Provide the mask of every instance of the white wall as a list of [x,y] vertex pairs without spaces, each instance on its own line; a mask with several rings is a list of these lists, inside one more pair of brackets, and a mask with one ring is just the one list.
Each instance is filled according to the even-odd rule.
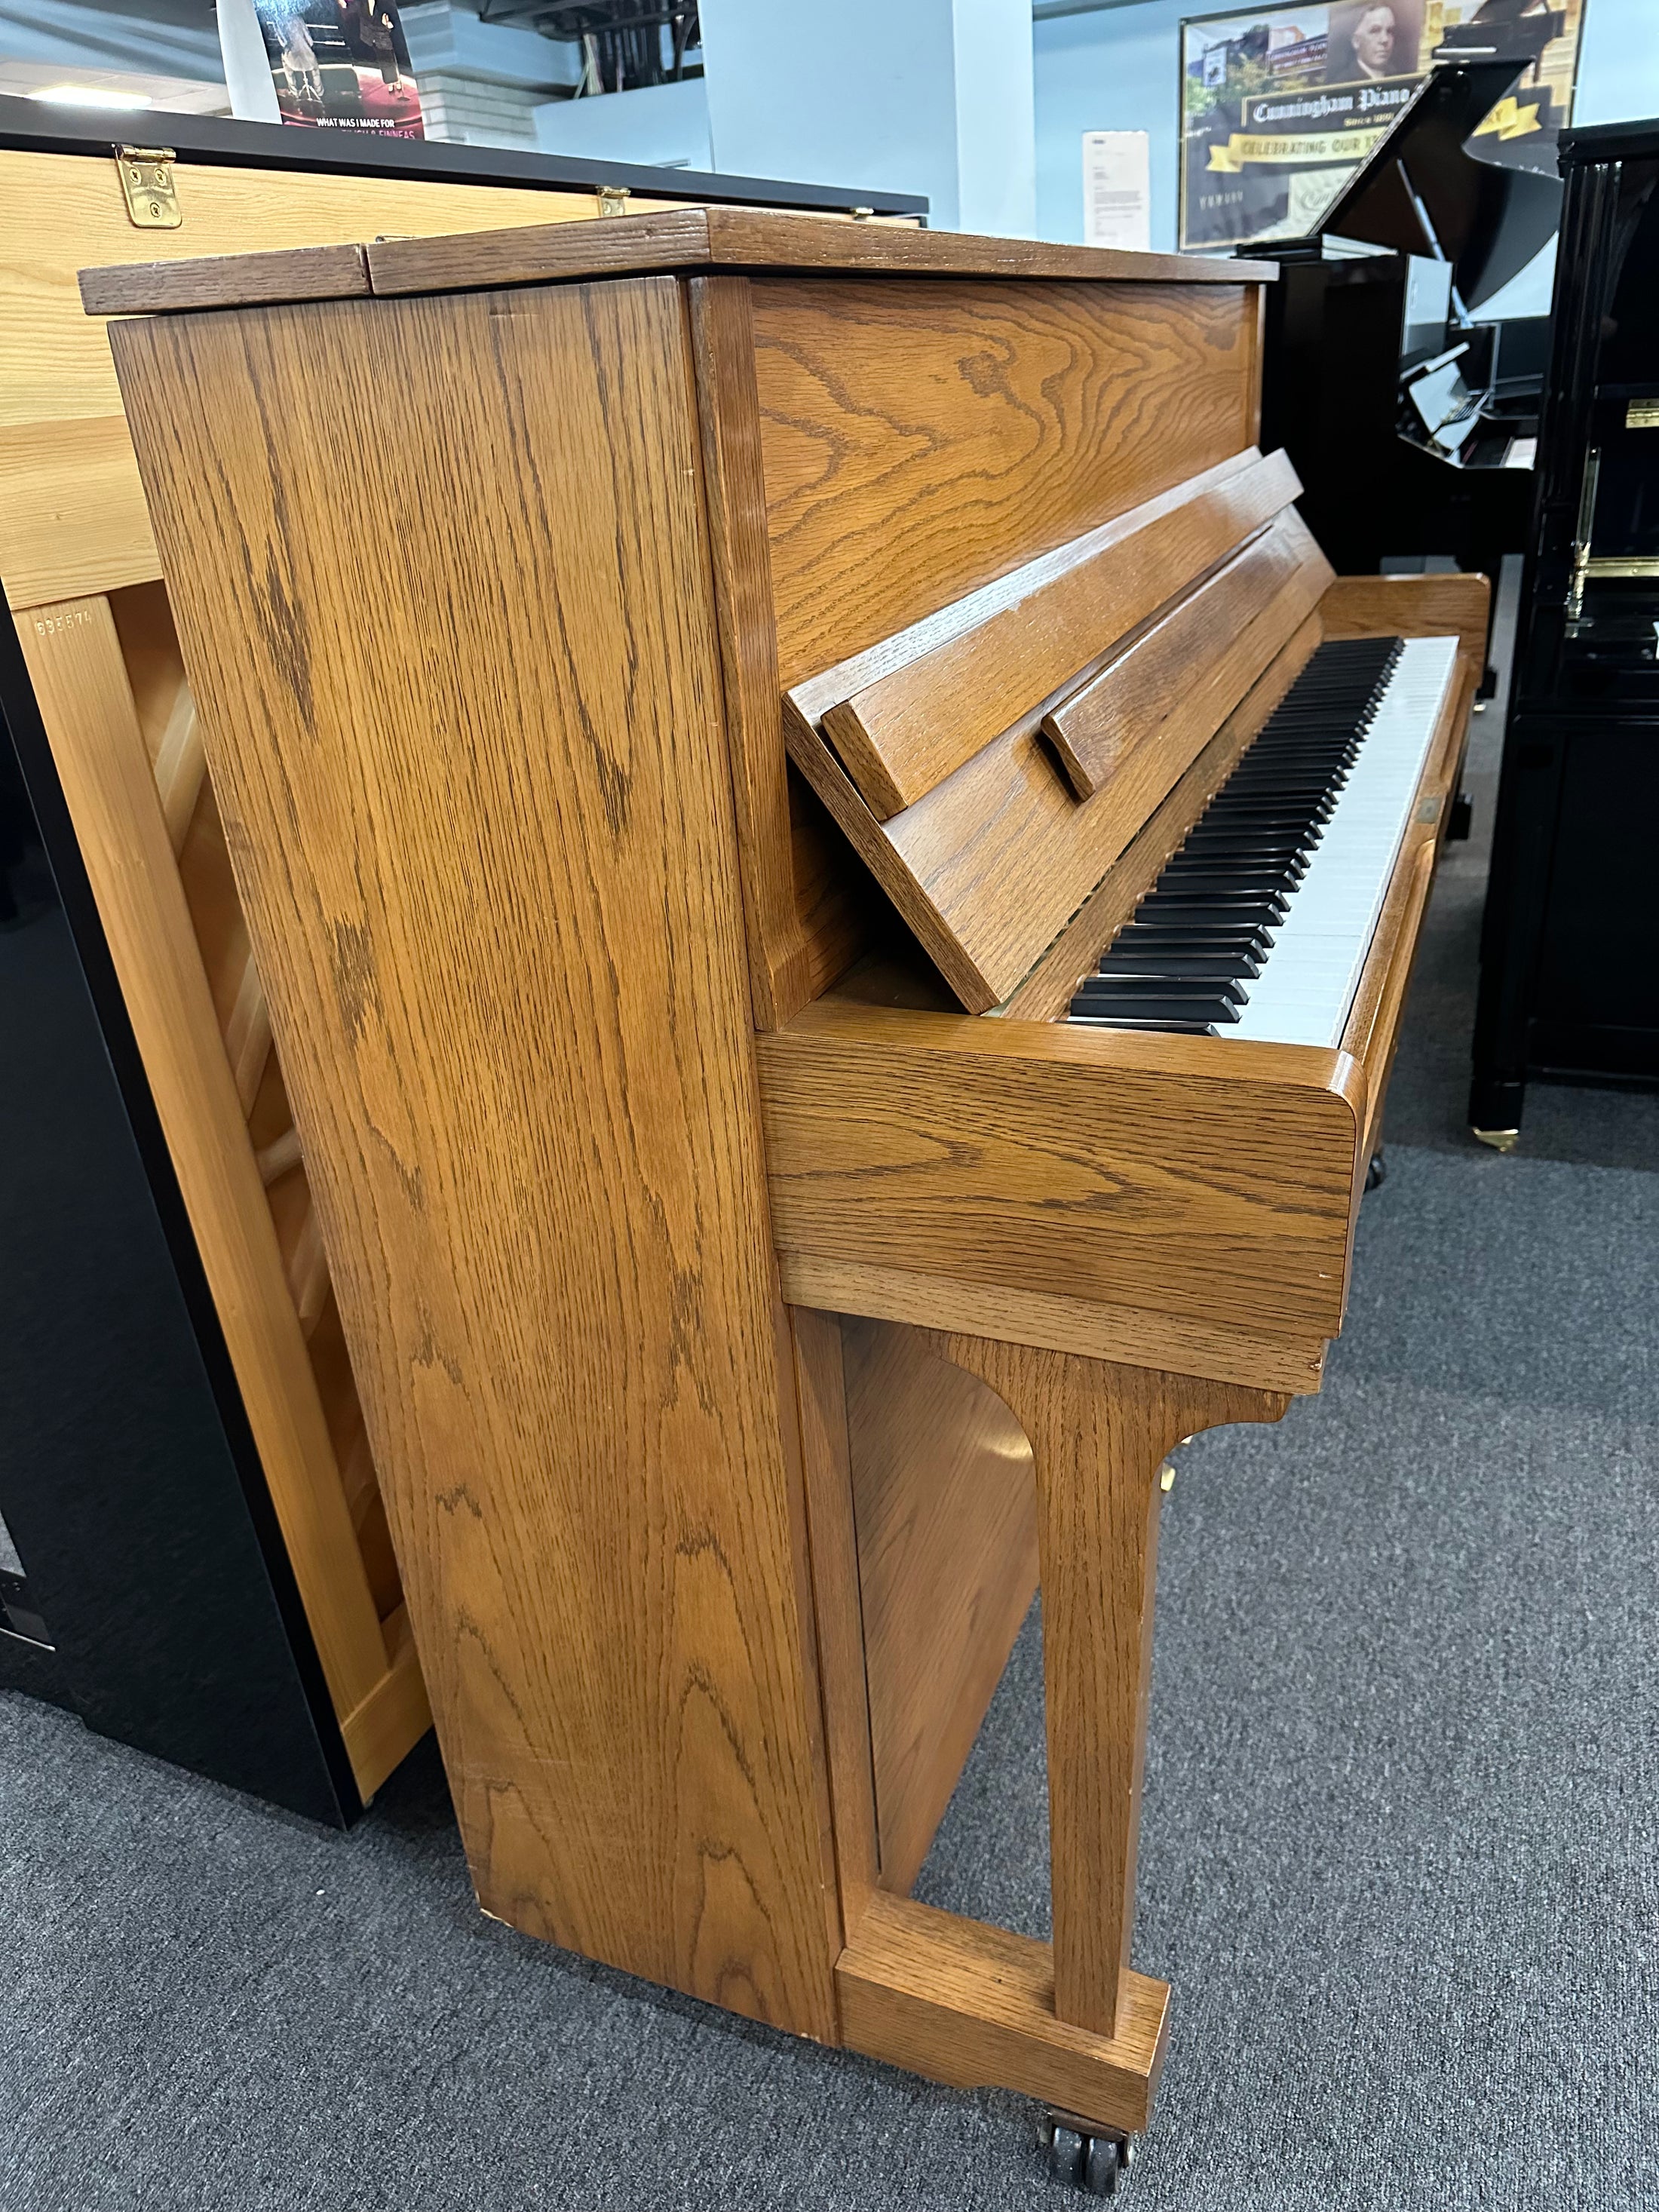
[[[1035,26],[1038,234],[1060,240],[1082,240],[1081,136],[1087,130],[1135,128],[1151,132],[1153,248],[1170,250],[1176,245],[1177,213],[1179,25],[1182,15],[1218,11],[1226,0],[1137,0],[1137,3],[1038,21]],[[1583,125],[1659,115],[1659,0],[1587,0],[1575,121]],[[1548,303],[1547,271],[1524,270],[1510,290],[1510,313],[1546,313]]]
[[693,78],[662,85],[544,104],[533,111],[537,149],[585,158],[654,166],[676,166],[706,171],[713,167],[705,81]]
[[1042,21],[1034,25],[1038,235],[1079,244],[1083,239],[1082,136],[1087,131],[1145,130],[1150,134],[1152,248],[1171,250],[1175,245],[1178,187],[1178,39],[1182,15],[1206,12],[1205,0],[1141,0],[1139,4]]
[[933,225],[1030,234],[1034,228],[1030,0],[841,0],[827,9],[816,0],[702,0],[700,15],[714,162],[724,172],[848,187],[927,194]]
[[77,64],[144,74],[158,73],[198,81],[222,80],[222,70],[218,38],[210,11],[204,8],[199,26],[149,21],[68,0],[0,0],[0,53],[11,59],[47,62],[72,68]]
[[726,173],[834,185],[927,193],[945,228],[954,225],[957,196],[954,170],[954,98],[949,47],[938,34],[949,0],[843,0],[830,12],[806,0],[702,0],[700,15],[714,161]]

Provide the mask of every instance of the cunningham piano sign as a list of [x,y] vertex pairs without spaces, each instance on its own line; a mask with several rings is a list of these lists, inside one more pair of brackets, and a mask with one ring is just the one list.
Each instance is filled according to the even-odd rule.
[[[1182,25],[1182,161],[1180,246],[1193,252],[1307,234],[1421,82],[1446,31],[1476,16],[1480,0],[1323,0],[1319,5],[1277,4],[1185,20]],[[1534,71],[1480,127],[1501,144],[1560,128],[1569,118],[1583,0],[1553,0],[1559,27]]]

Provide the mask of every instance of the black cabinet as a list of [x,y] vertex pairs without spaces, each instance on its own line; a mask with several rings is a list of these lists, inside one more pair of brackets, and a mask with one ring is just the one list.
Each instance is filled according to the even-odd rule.
[[360,1802],[126,1020],[9,620],[0,626],[0,1684],[53,1699],[105,1734],[315,1819],[343,1824]]
[[1540,422],[1540,491],[1527,562],[1486,919],[1470,1118],[1476,1133],[1505,1148],[1518,1133],[1529,1078],[1659,1085],[1659,902],[1654,885],[1654,824],[1659,818],[1659,122],[1606,126],[1564,137],[1561,160],[1567,188],[1557,283],[1552,369]]

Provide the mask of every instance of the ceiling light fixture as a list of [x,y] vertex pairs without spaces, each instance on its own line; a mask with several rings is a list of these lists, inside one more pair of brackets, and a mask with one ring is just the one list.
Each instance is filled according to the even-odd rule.
[[111,109],[144,109],[154,104],[150,94],[111,88],[64,83],[35,89],[25,95],[32,100]]

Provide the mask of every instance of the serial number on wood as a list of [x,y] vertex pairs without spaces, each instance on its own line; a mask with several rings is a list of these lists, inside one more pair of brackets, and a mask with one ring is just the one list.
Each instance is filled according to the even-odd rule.
[[64,630],[76,630],[94,618],[89,606],[71,606],[60,615],[35,615],[35,637],[61,637]]
[[37,635],[44,637],[64,633],[72,628],[88,624],[92,618],[90,611],[83,606],[46,617],[37,616],[34,619],[34,626]]

